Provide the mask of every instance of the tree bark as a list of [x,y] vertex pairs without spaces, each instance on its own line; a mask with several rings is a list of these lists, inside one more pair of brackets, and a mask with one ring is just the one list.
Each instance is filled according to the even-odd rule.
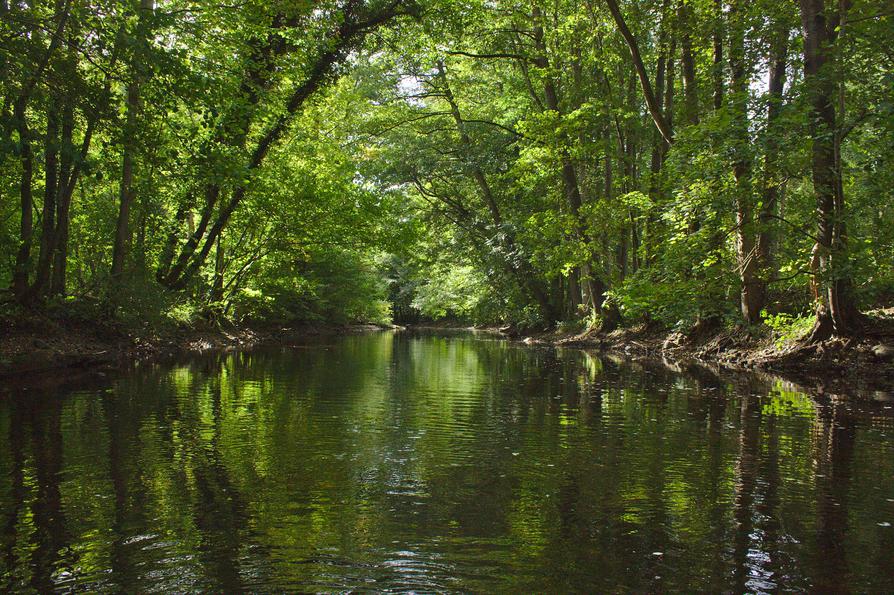
[[20,240],[13,272],[12,287],[14,295],[20,301],[25,301],[29,286],[30,258],[33,235],[33,203],[32,190],[33,168],[33,155],[29,128],[25,112],[27,98],[20,96],[14,107],[14,116],[19,136],[19,156],[22,168],[19,187],[20,201]]
[[[662,190],[661,172],[665,156],[670,146],[665,137],[656,132],[653,136],[650,162],[649,193],[651,206],[647,214],[645,246],[645,261],[648,265],[655,259],[657,252],[658,226],[659,222],[656,209],[661,200]],[[665,101],[672,100],[672,95],[668,90],[666,84],[666,71],[668,63],[668,41],[669,34],[667,20],[663,18],[659,35],[659,53],[657,59],[654,89],[658,96]],[[659,105],[659,112],[664,122],[670,126],[661,107]],[[663,5],[662,14],[666,16],[667,1]]]
[[724,30],[723,25],[723,13],[722,0],[715,0],[714,4],[715,12],[715,21],[713,35],[713,68],[712,72],[713,92],[713,104],[714,110],[718,110],[722,107],[724,98],[723,49]]
[[19,157],[22,167],[19,186],[20,200],[20,240],[13,272],[12,285],[13,293],[17,300],[24,302],[30,297],[29,281],[31,262],[31,251],[33,239],[33,192],[32,188],[34,161],[31,134],[27,118],[27,107],[35,88],[41,80],[63,38],[63,33],[69,19],[71,0],[60,1],[56,3],[54,18],[56,27],[49,39],[46,50],[30,76],[23,84],[17,95],[13,109],[14,124],[19,135]]
[[749,123],[747,108],[749,93],[749,82],[745,52],[745,29],[744,16],[740,13],[739,0],[732,0],[730,7],[728,24],[729,32],[729,48],[730,68],[732,76],[730,97],[731,125],[733,129],[734,157],[733,170],[736,183],[735,193],[736,197],[736,257],[741,286],[740,293],[740,308],[743,319],[750,324],[758,324],[766,299],[766,286],[759,277],[759,260],[756,255],[755,246],[754,212],[755,208],[752,183],[752,162],[750,151]]
[[804,39],[803,47],[805,84],[810,108],[809,127],[812,145],[812,176],[816,204],[817,230],[812,259],[813,281],[816,303],[816,323],[809,337],[809,341],[822,341],[834,335],[851,335],[860,330],[862,321],[853,296],[846,236],[842,231],[844,208],[841,186],[841,172],[838,166],[836,140],[839,135],[835,102],[838,84],[832,68],[840,16],[836,11],[827,11],[824,0],[799,0]]
[[770,281],[774,274],[775,218],[783,183],[779,180],[780,170],[777,162],[779,158],[779,137],[783,132],[778,121],[783,107],[783,95],[787,68],[789,27],[777,23],[777,29],[774,33],[770,43],[767,121],[767,137],[764,161],[764,179],[762,195],[762,203],[759,215],[759,232],[756,249],[758,261],[759,274],[765,283]]
[[[568,152],[562,148],[561,155],[561,177],[566,201],[575,222],[578,239],[588,245],[590,240],[587,222],[583,218],[580,212],[583,202],[576,168]],[[541,9],[537,6],[533,6],[532,13],[534,40],[537,52],[535,62],[538,67],[547,70],[550,66],[544,35]],[[576,267],[569,275],[569,298],[567,302],[572,313],[580,305],[582,297],[580,267]],[[547,73],[544,77],[544,93],[546,109],[561,115],[558,93],[553,78]],[[601,282],[599,287],[592,287],[586,291],[593,296],[594,302],[603,302],[602,294],[607,288],[605,283]],[[593,268],[591,262],[586,262],[592,274]],[[583,279],[587,283],[591,283],[592,279]],[[597,290],[600,295],[596,296]]]
[[[54,262],[50,290],[51,295],[64,295],[66,290],[66,281],[70,219],[70,210],[74,192],[84,165],[86,163],[93,136],[100,121],[106,115],[111,96],[112,72],[117,61],[123,40],[119,34],[111,53],[108,69],[105,74],[103,88],[98,99],[87,114],[87,120],[80,146],[76,153],[73,142],[74,118],[74,105],[70,99],[65,102],[63,124],[63,144],[66,148],[66,160],[60,171],[65,175],[60,175],[58,196],[56,202],[56,231],[54,241]],[[77,66],[77,56],[74,32],[71,36],[73,41],[69,45],[69,73],[75,73]],[[45,289],[42,285],[35,283],[32,292],[39,296]]]
[[681,51],[681,65],[684,95],[683,110],[683,117],[685,125],[693,125],[699,123],[698,106],[698,94],[695,65],[692,49],[692,44],[690,32],[691,22],[691,8],[686,0],[680,0],[678,10],[678,23],[680,31]]
[[41,211],[41,234],[35,283],[35,288],[44,288],[49,281],[55,246],[56,227],[55,223],[56,211],[56,200],[58,192],[58,151],[60,142],[59,133],[59,112],[57,98],[55,92],[50,99],[47,110],[47,126],[44,150],[45,185],[43,203]]
[[70,223],[70,209],[73,192],[65,195],[58,205],[57,217],[58,221],[57,225],[53,271],[50,289],[51,295],[56,295],[63,296],[66,292],[66,286],[68,255],[68,246]]
[[[110,274],[114,284],[120,281],[124,268],[124,264],[131,239],[130,224],[130,211],[133,200],[133,190],[136,125],[137,115],[140,105],[140,88],[142,81],[135,61],[141,58],[138,51],[132,59],[131,78],[127,88],[127,109],[122,160],[122,173],[119,194],[119,209],[113,246],[112,264]],[[146,22],[154,9],[154,0],[140,0],[138,5],[137,46],[145,45],[145,38],[148,33]]]
[[675,89],[676,69],[675,67],[676,41],[673,37],[673,32],[671,32],[671,36],[667,59],[666,74],[666,83],[663,112],[666,121],[669,128],[673,131],[674,120],[673,115],[674,109]]

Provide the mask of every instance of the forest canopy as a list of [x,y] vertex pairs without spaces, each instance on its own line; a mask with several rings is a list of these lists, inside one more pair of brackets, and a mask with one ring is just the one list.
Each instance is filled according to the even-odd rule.
[[86,304],[125,321],[270,320],[413,322],[442,319],[548,328],[560,322],[611,328],[619,324],[690,325],[709,320],[731,325],[801,324],[815,340],[861,332],[867,310],[891,305],[894,287],[894,3],[887,0],[598,0],[538,2],[458,0],[238,0],[234,3],[180,0],[1,0],[0,7],[0,285],[5,308],[74,308]]

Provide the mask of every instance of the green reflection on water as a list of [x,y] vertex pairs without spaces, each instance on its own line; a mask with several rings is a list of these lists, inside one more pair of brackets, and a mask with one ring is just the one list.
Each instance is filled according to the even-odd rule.
[[74,587],[100,590],[151,591],[205,589],[515,591],[620,590],[894,590],[894,530],[878,523],[894,522],[894,443],[891,419],[883,404],[824,405],[777,382],[748,378],[723,379],[701,369],[684,376],[657,365],[619,363],[575,350],[534,349],[480,337],[380,333],[318,340],[300,348],[199,356],[180,363],[144,365],[114,378],[55,388],[23,387],[0,400],[0,571],[3,590],[44,592]]

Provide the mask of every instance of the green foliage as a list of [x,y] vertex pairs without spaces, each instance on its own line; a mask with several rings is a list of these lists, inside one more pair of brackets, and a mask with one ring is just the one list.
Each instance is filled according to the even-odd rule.
[[473,267],[468,266],[437,267],[428,271],[430,276],[427,282],[418,287],[412,305],[426,316],[433,319],[447,318],[461,320],[468,320],[479,311],[486,296],[486,280]]
[[815,315],[793,315],[785,313],[774,314],[770,314],[765,311],[762,314],[763,322],[772,330],[775,340],[777,346],[781,346],[787,343],[796,341],[804,337],[814,326],[816,319]]
[[686,327],[691,325],[701,318],[729,318],[733,314],[734,306],[724,294],[725,288],[722,284],[712,284],[703,279],[692,278],[678,280],[674,282],[655,282],[644,275],[635,275],[609,294],[617,303],[624,318],[632,322],[641,321],[654,321],[668,328],[677,326]]
[[[894,300],[894,103],[894,77],[886,54],[890,20],[872,13],[870,3],[855,3],[829,53],[835,80],[837,130],[817,134],[810,99],[829,72],[805,78],[798,6],[762,0],[719,12],[712,2],[621,2],[664,118],[673,128],[672,146],[660,139],[625,43],[604,2],[506,3],[438,1],[250,3],[240,8],[175,0],[141,13],[133,2],[11,3],[0,29],[0,199],[0,286],[10,287],[17,272],[27,283],[14,299],[69,306],[60,296],[73,295],[130,325],[188,324],[227,317],[242,319],[408,322],[448,317],[473,322],[549,326],[560,320],[585,328],[599,323],[598,297],[614,300],[625,319],[681,326],[708,317],[738,322],[745,271],[760,237],[770,254],[749,274],[767,288],[767,304],[774,312],[801,312],[810,307],[809,266],[818,228],[813,145],[839,132],[844,209],[832,217],[847,239],[819,281],[848,275],[860,306],[882,306]],[[123,272],[111,273],[126,160],[133,166]],[[763,82],[775,56],[785,55],[783,92],[771,94]],[[69,213],[56,204],[66,192],[44,193],[55,177],[74,173]],[[712,59],[716,24],[725,32],[720,79]],[[68,5],[73,8],[60,35],[50,35]],[[769,320],[773,328],[796,327],[794,318]],[[690,46],[692,81],[688,81],[683,45]],[[48,280],[39,288],[38,269],[48,262]],[[33,194],[22,212],[22,187]]]
[[178,327],[188,328],[193,326],[200,318],[200,311],[197,304],[189,302],[180,303],[174,304],[163,312],[164,317]]
[[202,319],[202,304],[186,295],[166,291],[153,279],[146,275],[132,274],[117,283],[114,292],[103,299],[114,315],[126,328],[155,330],[173,326],[190,327]]

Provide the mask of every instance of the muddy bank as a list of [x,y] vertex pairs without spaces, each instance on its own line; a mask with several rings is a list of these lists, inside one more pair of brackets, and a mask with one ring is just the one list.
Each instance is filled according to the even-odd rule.
[[[442,332],[471,331],[500,334],[525,343],[593,349],[630,359],[656,360],[672,367],[706,367],[716,370],[769,374],[794,383],[814,393],[877,393],[894,396],[894,316],[894,312],[873,315],[863,337],[835,339],[820,344],[806,345],[795,342],[780,344],[769,335],[751,334],[742,330],[703,327],[681,332],[641,326],[620,329],[609,333],[590,331],[575,334],[558,332],[519,333],[509,328],[477,328],[459,324],[441,325],[412,325],[409,330]],[[113,322],[31,316],[0,319],[0,379],[16,376],[33,377],[52,370],[76,371],[101,369],[143,359],[176,356],[207,351],[246,349],[263,345],[300,346],[313,336],[339,335],[402,327],[311,323],[235,325],[231,323],[196,328],[138,329],[127,328]]]
[[645,325],[605,333],[590,331],[579,334],[565,334],[555,333],[525,337],[527,343],[546,342],[562,346],[590,348],[631,358],[660,358],[676,365],[700,364],[730,370],[768,373],[796,383],[815,392],[871,392],[894,393],[894,314],[878,313],[870,316],[863,334],[857,337],[836,338],[820,343],[808,344],[798,341],[780,342],[767,332],[706,327],[692,328],[685,332],[650,328]]
[[236,325],[231,323],[191,328],[141,329],[127,328],[114,322],[55,318],[37,315],[0,319],[0,377],[31,376],[54,370],[73,370],[115,366],[130,361],[149,358],[173,356],[212,350],[244,349],[262,345],[297,345],[310,336],[347,334],[380,330],[387,328],[375,325],[340,325],[315,323],[267,324]]

